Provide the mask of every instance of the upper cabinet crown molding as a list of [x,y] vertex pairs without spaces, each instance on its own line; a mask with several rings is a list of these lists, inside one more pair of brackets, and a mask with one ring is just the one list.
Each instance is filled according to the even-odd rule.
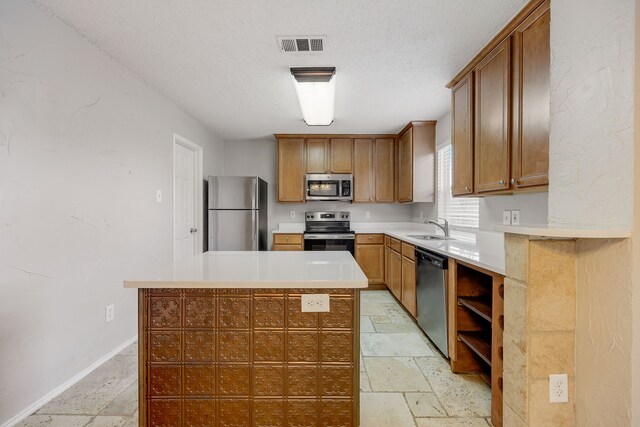
[[532,13],[539,7],[545,3],[549,4],[550,0],[530,0],[517,15],[509,21],[501,31],[496,34],[492,40],[461,70],[456,75],[446,86],[447,88],[451,89],[457,84],[468,74],[472,71],[481,60],[487,56],[490,52],[507,38],[511,36],[518,26]]

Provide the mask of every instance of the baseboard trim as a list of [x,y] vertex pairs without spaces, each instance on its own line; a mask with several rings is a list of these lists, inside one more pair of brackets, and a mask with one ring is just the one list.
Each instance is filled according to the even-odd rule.
[[103,356],[88,367],[83,370],[51,391],[41,398],[4,423],[0,427],[11,427],[22,421],[30,415],[41,408],[47,403],[71,387],[127,347],[137,341],[138,337],[137,335],[127,340]]

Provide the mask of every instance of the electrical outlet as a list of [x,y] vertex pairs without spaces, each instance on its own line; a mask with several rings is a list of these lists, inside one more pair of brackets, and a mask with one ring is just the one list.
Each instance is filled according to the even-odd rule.
[[564,403],[568,402],[568,374],[549,374],[549,399],[550,403]]
[[295,211],[291,210],[293,211],[290,211],[290,218],[295,218]]
[[368,219],[369,219],[371,215],[370,216],[370,211],[365,211],[365,218]]
[[162,192],[161,190],[157,190],[156,195],[156,201],[157,203],[161,203],[162,201]]
[[330,312],[330,303],[329,294],[302,294],[301,303],[301,312]]
[[503,213],[502,221],[503,225],[511,225],[511,211],[507,210],[504,210]]
[[511,213],[511,224],[514,225],[519,225],[520,223],[520,210],[512,210]]
[[115,308],[114,304],[112,304],[105,307],[105,323],[107,323],[113,320],[115,316]]

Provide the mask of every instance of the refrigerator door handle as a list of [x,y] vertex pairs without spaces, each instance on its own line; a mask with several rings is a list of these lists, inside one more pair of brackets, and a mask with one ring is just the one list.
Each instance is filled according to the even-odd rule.
[[257,250],[256,247],[256,234],[257,226],[256,221],[257,223],[256,211],[252,209],[251,214],[251,226],[252,250]]
[[254,209],[258,209],[257,202],[257,195],[258,179],[254,179],[252,183],[251,199],[251,208]]

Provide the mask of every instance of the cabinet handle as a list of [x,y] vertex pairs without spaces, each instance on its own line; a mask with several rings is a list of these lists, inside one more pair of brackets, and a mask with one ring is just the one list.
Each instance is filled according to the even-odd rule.
[[372,240],[372,236],[369,236],[369,240]]
[[331,172],[332,173],[336,172],[332,169]]
[[470,192],[470,187],[466,186],[465,189],[465,191]]
[[505,183],[505,181],[503,180],[499,180],[499,184],[504,185]]
[[518,181],[514,178],[513,178],[510,180],[511,184],[516,184],[517,182]]

